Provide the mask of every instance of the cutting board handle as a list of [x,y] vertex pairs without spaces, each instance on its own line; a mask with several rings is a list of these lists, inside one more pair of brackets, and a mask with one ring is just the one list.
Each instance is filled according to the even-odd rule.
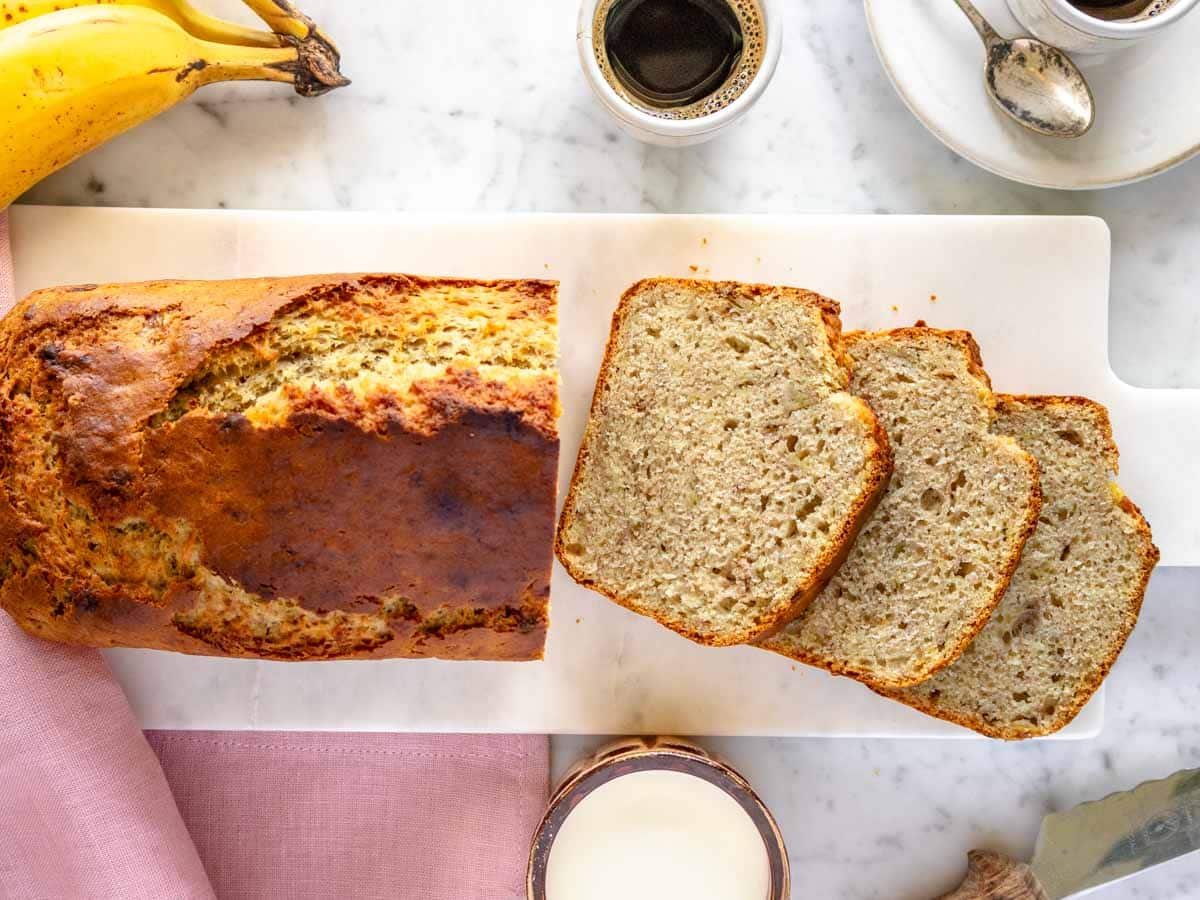
[[1050,900],[1047,894],[1028,865],[994,852],[974,850],[968,854],[968,870],[965,880],[958,888],[942,896],[937,900]]

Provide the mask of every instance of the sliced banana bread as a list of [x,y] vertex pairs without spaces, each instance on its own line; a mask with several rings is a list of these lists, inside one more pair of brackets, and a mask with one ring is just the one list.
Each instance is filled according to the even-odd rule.
[[878,686],[897,687],[919,683],[955,659],[984,625],[1003,594],[1041,507],[1036,461],[1011,438],[991,433],[995,401],[975,343],[967,332],[936,330],[920,326],[888,332],[850,334],[845,338],[853,369],[851,389],[869,402],[888,431],[895,456],[895,474],[841,569],[798,619],[762,646],[785,656]]
[[1001,397],[996,431],[1016,438],[1040,463],[1046,504],[1007,593],[986,627],[957,662],[920,685],[888,695],[937,717],[953,721],[992,737],[1018,739],[1053,733],[1069,723],[1101,684],[1136,622],[1150,574],[1159,557],[1141,512],[1110,480],[1117,467],[1117,455],[1106,411],[1101,405],[1079,397]]
[[655,279],[636,284],[626,292],[616,313],[575,472],[562,514],[555,550],[574,580],[703,644],[726,645],[752,641],[787,623],[809,602],[842,558],[887,479],[892,464],[887,439],[867,404],[846,392],[848,378],[836,303],[804,290],[735,283]]

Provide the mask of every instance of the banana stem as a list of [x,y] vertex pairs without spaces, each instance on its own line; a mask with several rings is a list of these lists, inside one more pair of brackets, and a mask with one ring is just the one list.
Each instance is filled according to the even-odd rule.
[[284,44],[279,35],[275,33],[247,27],[223,20],[199,10],[187,3],[180,3],[178,8],[180,24],[194,36],[203,40],[219,43],[253,47],[276,48]]
[[351,82],[340,74],[340,54],[333,42],[314,23],[287,0],[243,0],[272,30],[298,49],[302,69],[308,74],[297,78],[296,91],[305,96],[316,96]]
[[298,93],[304,96],[315,96],[349,83],[338,71],[336,55],[330,56],[324,44],[311,40],[294,42],[289,38],[289,46],[274,48],[249,47],[197,40],[202,52],[199,57],[177,73],[176,77],[181,80],[194,75],[198,85],[231,80],[266,80],[292,83]]
[[315,23],[297,9],[287,0],[243,0],[274,32],[291,36],[301,42],[318,33]]

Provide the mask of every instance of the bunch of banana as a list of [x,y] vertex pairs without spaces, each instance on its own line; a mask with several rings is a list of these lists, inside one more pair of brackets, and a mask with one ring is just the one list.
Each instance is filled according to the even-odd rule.
[[103,142],[175,105],[206,83],[237,80],[265,80],[291,83],[302,96],[315,96],[348,83],[339,73],[339,54],[330,40],[306,17],[285,0],[244,0],[272,30],[254,30],[209,16],[182,0],[0,0],[0,211],[31,186]]

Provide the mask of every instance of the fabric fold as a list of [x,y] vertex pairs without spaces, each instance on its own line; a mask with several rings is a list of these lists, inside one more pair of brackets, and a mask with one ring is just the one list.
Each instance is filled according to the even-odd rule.
[[138,726],[126,699],[99,651],[50,644],[27,635],[5,615],[0,615],[0,835],[0,896],[15,898],[155,897],[206,898],[215,896],[158,761]]

